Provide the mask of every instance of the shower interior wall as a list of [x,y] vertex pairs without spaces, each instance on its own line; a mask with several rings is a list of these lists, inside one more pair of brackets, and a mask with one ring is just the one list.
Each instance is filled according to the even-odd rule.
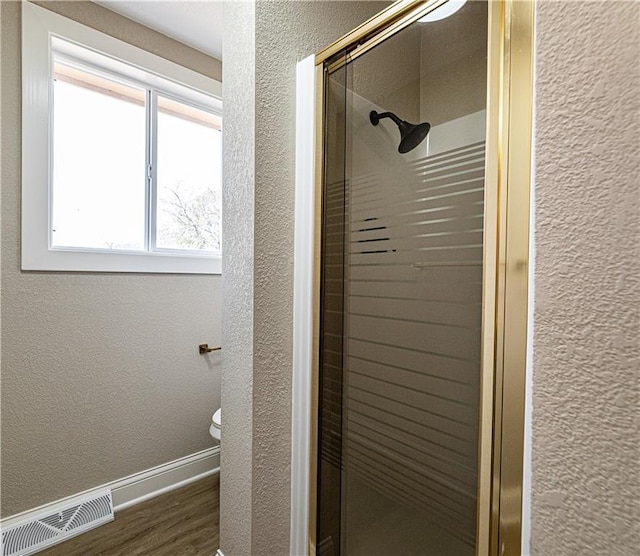
[[434,126],[486,109],[486,85],[487,81],[486,68],[487,44],[487,4],[483,2],[470,2],[453,17],[431,24],[425,24],[421,36],[420,55],[420,121],[428,121]]

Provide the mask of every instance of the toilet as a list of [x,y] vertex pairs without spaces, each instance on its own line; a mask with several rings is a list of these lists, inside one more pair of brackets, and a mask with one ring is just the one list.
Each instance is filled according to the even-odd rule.
[[209,430],[210,434],[215,440],[220,441],[221,433],[221,409],[219,409],[212,415],[212,423]]

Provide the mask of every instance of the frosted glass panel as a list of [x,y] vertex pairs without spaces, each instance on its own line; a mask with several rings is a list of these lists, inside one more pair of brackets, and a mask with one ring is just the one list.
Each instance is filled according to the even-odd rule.
[[414,24],[339,69],[343,76],[328,76],[325,113],[344,117],[344,135],[326,132],[323,273],[335,279],[323,285],[322,334],[335,348],[321,362],[324,392],[331,392],[330,402],[321,403],[320,490],[325,482],[340,485],[339,498],[332,508],[339,517],[339,529],[322,529],[329,518],[326,506],[319,516],[318,553],[339,555],[470,556],[475,554],[484,200],[487,15],[486,2],[468,2],[458,13],[439,21]]

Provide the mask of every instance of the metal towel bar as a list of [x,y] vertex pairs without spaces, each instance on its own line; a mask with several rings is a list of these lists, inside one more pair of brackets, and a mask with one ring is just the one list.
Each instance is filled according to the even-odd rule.
[[200,354],[204,354],[209,353],[215,351],[220,351],[222,347],[218,347],[210,348],[207,343],[205,343],[199,345],[199,352]]

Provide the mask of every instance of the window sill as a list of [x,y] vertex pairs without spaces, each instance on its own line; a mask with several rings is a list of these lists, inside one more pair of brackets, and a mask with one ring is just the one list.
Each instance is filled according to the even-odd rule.
[[85,251],[69,249],[51,249],[27,257],[23,251],[22,269],[26,271],[99,272],[130,273],[202,274],[221,274],[221,255],[179,254],[167,252],[157,252],[151,253],[139,252]]

